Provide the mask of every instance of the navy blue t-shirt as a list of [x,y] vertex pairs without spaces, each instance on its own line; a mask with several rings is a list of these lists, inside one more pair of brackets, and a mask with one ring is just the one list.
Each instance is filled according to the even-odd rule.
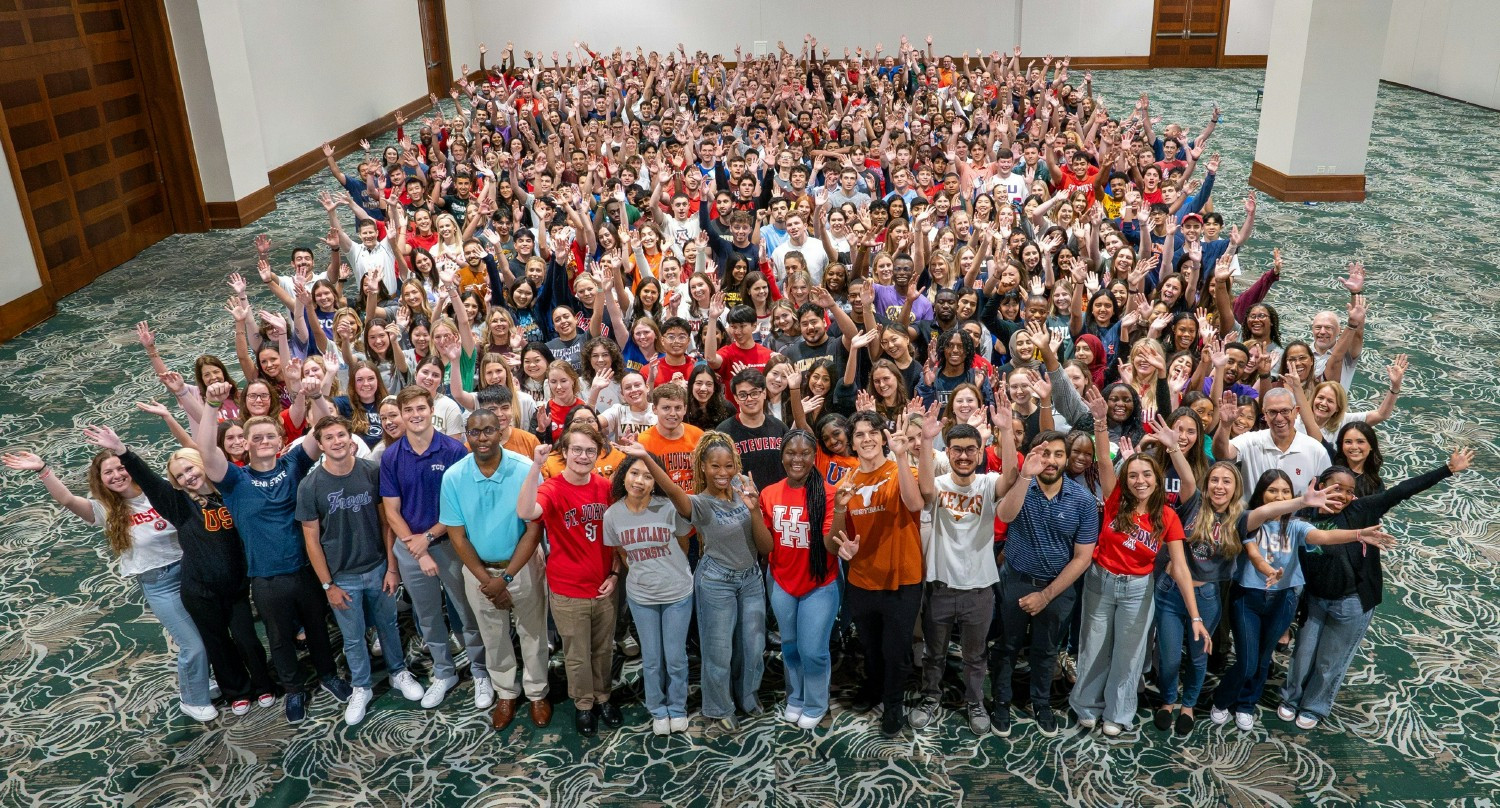
[[294,518],[298,485],[315,463],[299,443],[279,458],[274,468],[263,472],[231,464],[218,487],[239,531],[246,557],[248,577],[268,577],[294,573],[308,564],[300,526]]

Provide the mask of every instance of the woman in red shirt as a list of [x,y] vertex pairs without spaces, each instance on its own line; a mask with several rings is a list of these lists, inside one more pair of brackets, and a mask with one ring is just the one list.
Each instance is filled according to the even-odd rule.
[[759,497],[762,515],[770,530],[770,545],[759,549],[767,554],[772,583],[770,599],[780,630],[788,700],[781,718],[805,730],[815,729],[828,711],[831,662],[829,639],[840,604],[835,553],[840,550],[846,516],[831,506],[835,490],[825,483],[816,463],[818,444],[812,433],[797,428],[784,435],[780,454],[787,478],[765,488]]
[[519,518],[541,522],[547,534],[546,576],[550,591],[549,604],[558,633],[562,637],[569,694],[576,708],[576,729],[584,737],[596,734],[598,720],[613,728],[624,722],[620,708],[611,702],[611,670],[616,620],[615,590],[620,573],[618,556],[604,543],[602,519],[610,501],[610,482],[594,472],[595,459],[609,447],[596,428],[578,422],[563,432],[559,441],[566,464],[562,474],[540,482],[540,471],[553,447],[546,444],[538,445],[520,493],[517,511]]
[[[1100,441],[1099,456],[1100,481],[1106,500],[1099,540],[1084,585],[1082,605],[1082,630],[1078,660],[1078,680],[1069,698],[1080,725],[1089,730],[1103,717],[1106,737],[1117,737],[1133,724],[1137,706],[1137,686],[1147,648],[1155,600],[1151,587],[1163,547],[1168,552],[1167,572],[1176,583],[1192,621],[1193,639],[1205,643],[1205,654],[1211,638],[1198,613],[1191,576],[1183,548],[1184,530],[1175,512],[1167,505],[1163,473],[1154,458],[1139,453],[1125,460],[1119,486],[1107,449]],[[1023,476],[1030,474],[1034,458],[1028,457]]]

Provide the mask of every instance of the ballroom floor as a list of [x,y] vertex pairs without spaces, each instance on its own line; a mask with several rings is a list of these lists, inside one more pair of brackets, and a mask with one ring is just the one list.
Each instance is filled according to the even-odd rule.
[[[762,716],[731,737],[696,729],[691,737],[653,738],[635,693],[636,666],[624,668],[627,728],[583,740],[572,731],[573,709],[560,702],[552,727],[539,732],[523,718],[499,735],[473,707],[467,682],[439,710],[427,712],[383,691],[363,724],[349,729],[328,697],[313,700],[308,722],[290,728],[278,708],[199,726],[176,711],[172,656],[136,588],[113,571],[101,536],[54,506],[35,481],[0,471],[0,733],[0,805],[533,805],[1195,805],[1392,805],[1458,801],[1481,806],[1500,795],[1500,671],[1500,602],[1494,582],[1500,571],[1500,466],[1495,389],[1500,388],[1500,272],[1497,268],[1500,170],[1488,137],[1500,128],[1500,114],[1393,86],[1381,86],[1370,157],[1367,204],[1287,205],[1262,197],[1255,235],[1242,261],[1253,278],[1281,245],[1288,271],[1273,293],[1287,339],[1307,337],[1313,311],[1343,303],[1335,276],[1350,257],[1362,257],[1371,272],[1369,342],[1352,397],[1373,405],[1391,355],[1409,352],[1412,366],[1396,418],[1381,427],[1389,482],[1438,464],[1458,442],[1479,448],[1474,471],[1399,508],[1385,524],[1403,543],[1388,559],[1386,596],[1329,721],[1308,733],[1276,720],[1269,695],[1260,726],[1248,734],[1204,723],[1185,741],[1146,730],[1133,740],[1113,742],[1071,731],[1046,740],[1025,720],[1010,739],[972,737],[954,712],[937,729],[900,742],[883,741],[869,719],[836,708],[831,724],[809,735]],[[61,303],[57,317],[0,347],[0,448],[45,452],[77,492],[89,452],[76,427],[107,422],[159,462],[169,442],[164,428],[131,405],[161,392],[134,343],[133,322],[151,319],[168,363],[185,371],[204,349],[232,357],[223,278],[232,269],[253,275],[252,236],[268,231],[280,267],[294,244],[316,242],[326,227],[313,192],[334,186],[325,173],[280,195],[277,210],[248,229],[170,237]],[[1224,154],[1217,208],[1238,222],[1255,139],[1260,71],[1097,72],[1097,89],[1118,107],[1145,88],[1166,120],[1201,127],[1214,100],[1225,110],[1214,144]],[[553,661],[554,699],[562,700],[561,662]],[[772,658],[767,682],[779,683],[779,661]]]

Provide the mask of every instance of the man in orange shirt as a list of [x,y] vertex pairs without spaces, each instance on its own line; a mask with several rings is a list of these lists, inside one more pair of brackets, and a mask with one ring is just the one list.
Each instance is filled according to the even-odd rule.
[[693,488],[691,454],[703,434],[702,429],[683,422],[687,409],[687,390],[683,385],[666,384],[654,388],[651,393],[651,403],[658,422],[638,435],[638,442],[661,461],[663,467],[674,482],[689,493],[694,493]]
[[[855,712],[865,712],[882,704],[881,730],[888,738],[898,737],[907,724],[903,704],[904,682],[910,673],[912,640],[923,593],[924,567],[919,529],[921,512],[926,504],[918,479],[931,479],[936,410],[930,416],[934,428],[922,430],[918,474],[886,454],[887,443],[894,458],[906,458],[906,434],[886,432],[884,418],[875,412],[858,412],[851,418],[852,442],[860,466],[836,489],[835,516],[846,515],[850,531],[855,553],[848,566],[847,616],[856,626],[865,650],[866,678],[854,702]],[[922,414],[920,402],[914,402],[916,414]]]

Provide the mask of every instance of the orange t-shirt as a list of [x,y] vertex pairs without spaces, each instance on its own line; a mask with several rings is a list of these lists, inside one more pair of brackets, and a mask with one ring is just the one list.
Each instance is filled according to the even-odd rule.
[[651,427],[638,435],[637,440],[649,452],[659,458],[668,476],[688,493],[693,493],[691,454],[704,434],[702,430],[690,424],[682,424],[683,434],[675,440],[669,440],[661,436],[656,426]]
[[502,447],[517,453],[528,459],[532,458],[535,450],[540,442],[536,436],[524,430],[513,427],[507,440]]
[[837,486],[850,473],[858,469],[858,461],[855,457],[827,454],[819,445],[816,456],[816,466],[822,473],[826,482],[830,485]]
[[847,515],[849,530],[860,538],[860,549],[848,567],[848,582],[866,590],[894,590],[903,585],[919,584],[923,581],[924,569],[920,535],[920,513],[909,510],[901,500],[898,475],[900,466],[893,460],[888,460],[872,473],[854,469],[848,478],[855,491]]

